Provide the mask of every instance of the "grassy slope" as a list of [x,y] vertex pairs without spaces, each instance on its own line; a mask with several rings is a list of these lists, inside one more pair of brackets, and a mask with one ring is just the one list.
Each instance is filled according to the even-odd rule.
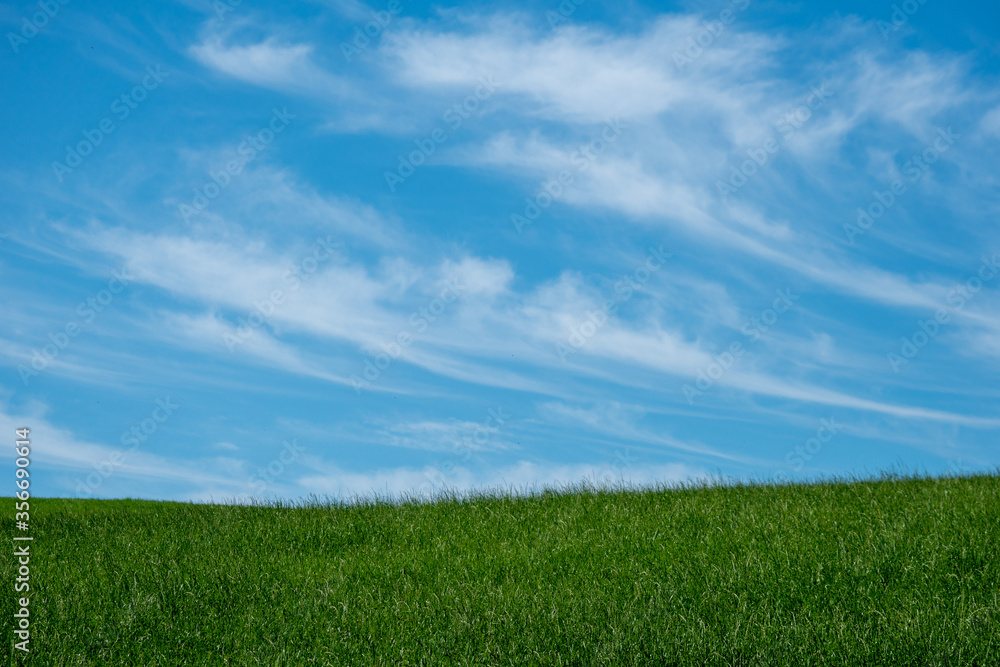
[[[1000,665],[1000,477],[883,481],[791,487],[694,488],[653,492],[550,494],[529,498],[491,498],[421,504],[283,508],[212,506],[132,501],[33,500],[33,664],[431,665],[540,664],[563,665]],[[4,618],[12,613],[11,593],[2,596]],[[13,580],[11,558],[3,561],[5,581]]]

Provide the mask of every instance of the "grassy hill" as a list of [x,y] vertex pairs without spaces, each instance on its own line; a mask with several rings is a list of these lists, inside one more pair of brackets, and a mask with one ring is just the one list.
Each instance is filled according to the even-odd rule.
[[[33,499],[32,654],[18,663],[54,665],[844,665],[1000,665],[1000,476],[938,479],[893,479],[798,486],[706,486],[650,491],[580,491],[521,497],[453,498],[427,503],[247,507],[127,501]],[[3,617],[12,618],[13,598],[3,595]],[[14,580],[13,558],[3,563],[5,581]]]

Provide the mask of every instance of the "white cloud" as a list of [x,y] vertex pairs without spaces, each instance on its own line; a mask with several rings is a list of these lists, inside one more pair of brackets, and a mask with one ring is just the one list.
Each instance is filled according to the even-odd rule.
[[222,35],[212,35],[201,43],[190,47],[190,54],[203,65],[221,73],[252,84],[289,90],[320,91],[327,97],[346,93],[348,88],[344,81],[322,69],[313,62],[312,55],[314,48],[311,44],[281,44],[273,37],[258,43],[246,45],[227,45]]
[[994,136],[1000,138],[1000,105],[990,111],[983,117],[980,125],[983,132]]
[[614,466],[614,462],[565,464],[522,460],[491,470],[479,471],[459,466],[452,469],[445,476],[436,468],[388,468],[367,472],[358,472],[332,467],[320,475],[308,475],[298,479],[298,484],[310,493],[348,499],[374,496],[399,498],[405,496],[429,497],[444,491],[467,493],[471,491],[495,491],[524,493],[546,489],[556,489],[588,482],[597,486],[609,486],[622,483],[637,486],[669,485],[708,477],[705,470],[681,464],[634,465],[623,470]]
[[[17,428],[30,428],[31,462],[35,468],[70,473],[75,496],[81,496],[80,488],[90,489],[82,495],[106,496],[115,494],[128,495],[120,490],[142,488],[142,481],[169,482],[188,489],[211,488],[216,493],[238,493],[243,489],[238,476],[234,478],[231,462],[219,458],[175,459],[155,453],[168,449],[162,441],[167,437],[165,433],[156,433],[134,450],[131,445],[117,443],[113,446],[81,440],[70,430],[55,425],[46,418],[47,406],[36,404],[12,413],[7,406],[0,410],[0,428],[11,434]],[[54,489],[47,490],[43,475],[32,487],[33,494],[53,495]]]
[[662,17],[640,35],[612,35],[597,29],[569,25],[539,36],[509,17],[495,16],[478,23],[468,33],[436,32],[431,29],[390,32],[383,45],[398,83],[416,88],[474,86],[481,76],[494,75],[504,94],[527,98],[534,106],[529,113],[593,124],[615,116],[634,118],[654,115],[697,100],[701,107],[731,111],[741,106],[741,97],[756,86],[750,82],[721,88],[713,75],[722,67],[745,74],[764,66],[775,42],[763,36],[744,33],[733,33],[730,40],[705,54],[695,75],[678,71],[671,57],[677,46],[701,29],[695,17]]

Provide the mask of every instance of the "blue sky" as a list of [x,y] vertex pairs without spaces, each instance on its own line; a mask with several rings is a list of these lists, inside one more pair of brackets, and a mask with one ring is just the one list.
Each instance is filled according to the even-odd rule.
[[996,469],[1000,301],[998,10],[993,2],[791,3],[745,0],[699,3],[427,3],[407,1],[101,3],[54,0],[3,6],[0,265],[6,311],[0,327],[0,426],[33,429],[33,493],[49,496],[214,500],[545,486],[581,481],[673,482],[713,475],[789,479],[902,469],[941,473]]

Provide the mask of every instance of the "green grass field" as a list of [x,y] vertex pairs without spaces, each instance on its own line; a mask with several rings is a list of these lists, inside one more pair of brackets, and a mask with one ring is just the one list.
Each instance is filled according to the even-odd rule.
[[[653,491],[583,491],[520,497],[455,498],[426,503],[246,507],[128,501],[32,500],[32,653],[11,662],[42,665],[821,665],[1000,665],[1000,476],[937,479],[901,479],[792,486],[703,486]],[[3,596],[5,619],[13,614],[13,593]],[[14,581],[13,558],[4,559],[5,580]]]

